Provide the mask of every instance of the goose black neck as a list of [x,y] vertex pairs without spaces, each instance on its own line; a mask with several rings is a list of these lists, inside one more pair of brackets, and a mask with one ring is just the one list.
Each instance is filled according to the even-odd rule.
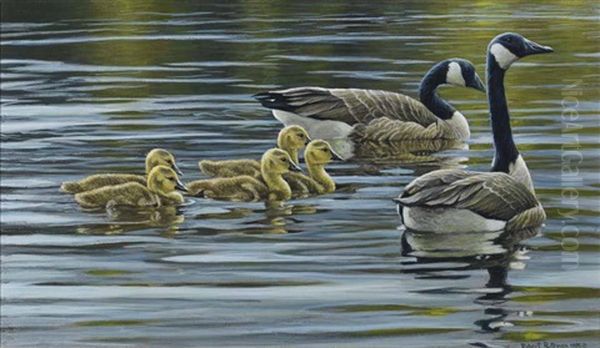
[[491,53],[488,53],[487,62],[487,82],[488,98],[495,151],[494,161],[492,164],[492,171],[499,171],[508,173],[510,164],[516,160],[519,154],[518,150],[515,145],[510,124],[510,118],[505,94],[504,83],[505,70],[500,67]]
[[434,66],[425,76],[420,84],[419,93],[420,100],[433,114],[442,119],[450,119],[456,110],[447,102],[438,95],[436,90],[439,85],[446,83],[446,73],[447,69],[439,66]]

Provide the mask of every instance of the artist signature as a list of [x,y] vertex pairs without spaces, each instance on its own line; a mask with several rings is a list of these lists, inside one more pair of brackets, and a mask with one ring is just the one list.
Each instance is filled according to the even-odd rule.
[[537,342],[520,343],[520,348],[588,348],[587,343],[580,342],[572,343],[563,343],[544,341],[540,341]]

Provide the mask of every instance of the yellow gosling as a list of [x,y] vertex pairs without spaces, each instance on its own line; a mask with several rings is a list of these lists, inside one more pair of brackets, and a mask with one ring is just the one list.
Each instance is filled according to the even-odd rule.
[[76,194],[75,201],[85,208],[108,208],[118,206],[149,207],[156,207],[174,205],[178,205],[184,202],[184,197],[174,189],[187,190],[178,178],[176,173],[172,168],[160,165],[153,168],[148,175],[147,185],[143,185],[137,182],[130,182],[113,186],[106,186],[89,191]]
[[283,177],[289,184],[292,189],[294,197],[300,197],[309,195],[330,193],[335,191],[336,185],[334,181],[325,170],[325,166],[334,159],[340,159],[340,156],[335,153],[328,142],[321,140],[313,140],[308,145],[305,151],[304,158],[308,167],[309,176],[299,173],[288,173]]
[[[199,166],[202,173],[211,177],[232,177],[246,175],[251,176],[255,178],[260,179],[262,175],[260,161],[249,159],[239,159],[235,160],[226,160],[218,161],[204,160],[199,162]],[[277,147],[287,152],[294,163],[298,164],[298,151],[304,148],[309,140],[309,136],[305,129],[300,126],[294,125],[283,128],[279,133],[277,141]]]
[[217,178],[193,181],[187,184],[188,189],[191,194],[197,196],[220,200],[235,201],[257,201],[261,200],[274,201],[282,201],[291,199],[292,193],[289,184],[281,177],[291,170],[301,170],[292,160],[288,153],[281,149],[274,148],[269,150],[264,153],[261,159],[261,168],[262,180],[247,175],[225,178]]
[[126,174],[109,173],[92,175],[78,181],[68,182],[64,182],[61,186],[61,191],[69,193],[78,193],[92,190],[106,186],[112,186],[130,182],[135,182],[146,186],[147,176],[154,167],[161,165],[172,168],[177,174],[182,175],[175,162],[174,156],[165,149],[156,148],[147,153],[145,164],[145,171],[146,175]]

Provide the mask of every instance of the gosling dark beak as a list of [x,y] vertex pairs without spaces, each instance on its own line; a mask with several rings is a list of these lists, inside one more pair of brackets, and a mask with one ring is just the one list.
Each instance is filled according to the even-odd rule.
[[481,92],[486,93],[486,88],[484,84],[480,78],[476,73],[475,76],[473,83],[469,86],[469,87],[473,88]]
[[303,172],[302,168],[297,164],[292,161],[290,163],[289,169],[292,171],[299,172]]
[[183,173],[175,163],[173,163],[171,167],[178,175],[179,176],[183,176]]
[[186,192],[188,192],[188,190],[186,186],[177,178],[176,181],[176,185],[175,187],[179,190]]
[[308,135],[306,135],[306,140],[305,145],[308,145],[312,140],[312,138]]
[[554,52],[553,48],[549,46],[544,46],[537,43],[533,41],[526,39],[525,40],[526,45],[525,50],[525,55],[530,55],[548,53]]

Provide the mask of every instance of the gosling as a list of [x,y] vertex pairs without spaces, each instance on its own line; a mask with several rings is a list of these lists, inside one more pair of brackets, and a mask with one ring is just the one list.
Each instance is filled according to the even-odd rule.
[[289,173],[283,176],[290,186],[294,197],[305,197],[311,195],[320,195],[334,192],[336,188],[336,184],[326,171],[325,166],[335,159],[342,159],[335,152],[327,141],[318,139],[310,142],[306,148],[304,158],[307,165],[309,176],[299,173]]
[[300,167],[293,161],[288,152],[278,148],[274,148],[265,152],[261,159],[261,169],[262,181],[252,176],[246,175],[224,178],[217,178],[193,181],[187,185],[189,191],[191,195],[219,200],[236,201],[258,201],[262,200],[271,201],[284,201],[292,198],[292,192],[287,182],[283,179],[282,175],[289,173],[290,169],[301,171]]
[[179,179],[175,171],[171,168],[166,166],[161,165],[153,168],[148,175],[147,184],[143,185],[138,182],[131,182],[110,186],[106,186],[89,191],[75,194],[75,201],[84,208],[108,208],[121,206],[142,207],[154,207],[178,205],[184,203],[184,197],[174,189],[187,191],[186,187]]
[[[225,160],[219,161],[203,160],[199,162],[199,166],[202,173],[211,177],[234,177],[244,175],[251,176],[259,180],[262,176],[261,169],[261,164],[259,160],[243,159]],[[277,147],[287,152],[295,164],[299,164],[298,157],[298,151],[305,147],[307,143],[310,139],[305,129],[300,126],[294,125],[283,128],[279,133],[277,140]]]
[[78,193],[92,190],[107,186],[112,186],[131,182],[135,182],[146,186],[147,177],[152,169],[160,165],[166,166],[172,168],[179,176],[184,175],[176,165],[174,156],[165,149],[155,148],[146,155],[145,166],[146,175],[126,174],[120,174],[112,173],[91,175],[79,181],[67,182],[62,183],[60,190],[67,193]]

